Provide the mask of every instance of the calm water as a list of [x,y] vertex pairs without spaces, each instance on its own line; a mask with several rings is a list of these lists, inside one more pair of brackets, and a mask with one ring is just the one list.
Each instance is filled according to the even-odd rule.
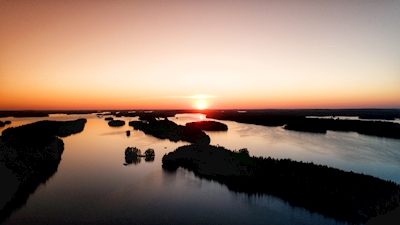
[[[26,205],[11,216],[4,224],[81,224],[86,223],[107,224],[111,223],[126,224],[345,224],[298,207],[293,207],[280,199],[269,195],[249,195],[229,191],[225,186],[216,182],[197,178],[194,174],[183,169],[179,169],[174,173],[163,171],[161,165],[162,155],[188,143],[156,139],[126,125],[118,128],[109,127],[104,118],[98,118],[94,115],[51,115],[51,120],[70,120],[82,117],[88,118],[84,131],[78,134],[63,138],[65,146],[61,162],[55,175],[50,178],[45,185],[40,185],[28,200]],[[251,155],[279,158],[289,158],[300,161],[307,161],[339,168],[345,170],[368,174],[400,183],[400,140],[382,138],[360,135],[356,133],[332,132],[321,134],[287,131],[279,127],[267,127],[224,121],[230,129],[226,132],[207,132],[213,145],[220,145],[230,149],[248,148]],[[155,149],[156,155],[154,162],[146,162],[143,158],[140,163],[125,166],[124,151],[127,146],[136,146],[143,151],[149,148]],[[179,124],[204,119],[202,114],[183,114],[170,119]],[[13,122],[10,126],[16,126],[44,119],[45,118],[2,118]],[[119,118],[127,122],[136,118]],[[131,129],[131,135],[127,137],[125,131]],[[0,128],[0,132],[9,126]]]

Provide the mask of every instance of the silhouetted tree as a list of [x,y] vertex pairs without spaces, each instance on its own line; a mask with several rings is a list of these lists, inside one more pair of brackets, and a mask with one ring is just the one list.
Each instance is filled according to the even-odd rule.
[[127,147],[125,151],[125,155],[128,156],[126,155],[132,156],[136,156],[141,155],[141,150],[135,147]]
[[155,154],[154,149],[148,148],[150,149],[148,149],[143,153],[147,156],[146,157],[150,156],[149,157],[153,156],[154,158]]

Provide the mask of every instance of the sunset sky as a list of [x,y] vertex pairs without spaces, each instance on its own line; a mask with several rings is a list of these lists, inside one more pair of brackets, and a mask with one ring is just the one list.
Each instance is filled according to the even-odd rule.
[[227,1],[175,1],[171,0],[155,1],[130,1],[92,0],[46,1],[0,0],[0,110],[39,109],[169,109],[214,108],[218,109],[311,108],[400,108],[400,0],[382,0],[266,1]]

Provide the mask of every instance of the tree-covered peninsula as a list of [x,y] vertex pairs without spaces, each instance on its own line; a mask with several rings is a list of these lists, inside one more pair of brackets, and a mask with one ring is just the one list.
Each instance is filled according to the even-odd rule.
[[393,182],[383,180],[367,175],[348,172],[325,166],[295,161],[288,159],[278,159],[249,156],[247,149],[232,151],[219,146],[203,145],[189,145],[180,147],[166,155],[162,158],[163,168],[170,170],[182,167],[192,171],[198,176],[219,181],[233,190],[251,193],[263,193],[275,195],[287,201],[291,204],[304,207],[311,211],[318,212],[337,219],[355,223],[365,222],[373,217],[387,213],[400,205],[400,186]]
[[41,183],[45,183],[56,171],[61,160],[61,155],[64,149],[64,144],[60,137],[64,137],[81,132],[84,128],[87,119],[80,119],[72,121],[41,121],[17,127],[9,128],[3,131],[0,137],[0,170],[2,173],[2,192],[0,192],[0,223],[7,218],[16,210],[25,204],[29,197]]

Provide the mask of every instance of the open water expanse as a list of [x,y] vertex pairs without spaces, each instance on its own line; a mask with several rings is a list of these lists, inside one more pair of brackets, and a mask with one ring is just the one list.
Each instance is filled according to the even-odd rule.
[[[55,114],[48,118],[1,118],[13,122],[0,129],[0,132],[9,127],[22,125],[41,120],[71,120],[79,118],[88,118],[83,132],[62,139],[66,145],[57,171],[44,185],[40,185],[27,201],[26,205],[12,214],[3,224],[162,224],[346,224],[299,207],[295,207],[276,197],[268,195],[250,195],[231,191],[224,185],[217,182],[198,178],[193,173],[181,168],[174,172],[169,172],[162,169],[161,159],[163,155],[189,143],[163,140],[147,135],[128,126],[128,122],[137,118],[118,118],[127,122],[124,127],[110,127],[104,119],[93,114],[85,115],[71,115]],[[352,132],[337,132],[329,131],[325,134],[318,134],[285,130],[280,127],[268,127],[238,123],[229,121],[219,121],[228,125],[228,132],[205,132],[210,136],[212,145],[219,145],[231,150],[247,148],[251,155],[278,158],[290,158],[294,160],[326,165],[348,171],[367,174],[400,183],[400,140],[362,135]],[[135,164],[125,165],[125,149],[129,146],[136,147],[143,151],[152,147],[156,153],[154,162],[142,160]],[[189,122],[205,119],[202,114],[179,114],[170,120],[182,125]],[[131,130],[130,136],[125,135],[127,130]]]

